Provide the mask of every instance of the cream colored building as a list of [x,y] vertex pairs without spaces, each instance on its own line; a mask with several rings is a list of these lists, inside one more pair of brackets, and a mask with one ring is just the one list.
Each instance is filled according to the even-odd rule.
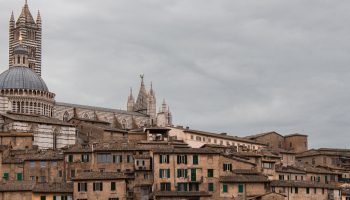
[[170,127],[169,136],[170,137],[185,141],[190,147],[195,148],[199,148],[206,144],[212,144],[224,146],[229,146],[236,147],[236,149],[245,149],[253,151],[259,151],[267,146],[266,144],[259,142],[234,136],[227,135],[225,132],[220,134],[194,130],[188,128],[176,127]]

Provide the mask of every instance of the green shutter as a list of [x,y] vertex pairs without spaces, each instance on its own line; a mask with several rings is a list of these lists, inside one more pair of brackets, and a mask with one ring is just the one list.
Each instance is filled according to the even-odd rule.
[[22,181],[23,180],[23,176],[22,173],[17,173],[17,181]]
[[320,176],[317,177],[317,182],[320,182]]
[[170,178],[170,169],[167,169],[167,178]]
[[111,191],[115,191],[116,189],[116,182],[111,182]]
[[223,186],[223,193],[227,193],[228,191],[228,187],[225,183]]
[[208,183],[208,191],[212,192],[213,190],[214,192],[214,187],[213,183]]
[[159,163],[162,163],[162,155],[159,155]]
[[170,159],[169,160],[169,155],[166,155],[167,159],[167,162],[165,163],[169,163]]
[[198,155],[193,155],[193,165],[197,165],[198,163]]
[[46,200],[46,196],[42,196],[41,195],[40,200]]
[[54,200],[56,200],[56,196],[54,194],[53,199]]
[[6,180],[10,179],[9,178],[9,173],[4,172],[6,173],[3,174],[3,178]]
[[185,155],[185,164],[187,164],[187,155]]
[[244,189],[244,185],[243,184],[239,184],[238,187],[238,191],[239,193],[243,193]]
[[184,183],[184,191],[187,191],[188,189],[188,184],[186,183]]
[[159,169],[159,177],[162,178],[163,178],[162,173],[162,169]]
[[213,169],[208,169],[208,175],[206,176],[210,177],[213,177]]
[[178,169],[177,170],[177,176],[179,179],[180,176],[181,171],[180,173],[180,171],[182,170]]
[[184,172],[184,177],[187,178],[188,176],[188,169],[185,169]]
[[196,181],[196,169],[191,169],[191,181]]

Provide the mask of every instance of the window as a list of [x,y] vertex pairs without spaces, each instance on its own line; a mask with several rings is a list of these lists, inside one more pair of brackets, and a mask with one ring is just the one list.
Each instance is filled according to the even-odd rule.
[[196,140],[199,141],[201,141],[201,137],[200,136],[196,136]]
[[284,175],[279,175],[279,180],[284,180]]
[[306,188],[306,194],[309,194],[310,193],[309,188]]
[[295,176],[295,180],[298,180],[298,176]]
[[71,177],[75,177],[75,169],[71,169],[71,174],[70,172]]
[[295,192],[297,195],[298,191],[298,187],[295,187]]
[[40,196],[40,200],[46,200],[46,196]]
[[177,191],[187,191],[188,189],[188,183],[178,183],[177,186]]
[[159,169],[159,177],[162,178],[170,178],[170,169]]
[[122,155],[113,155],[113,163],[121,163],[122,161]]
[[187,164],[187,155],[177,155],[177,164]]
[[232,171],[232,165],[230,162],[229,164],[225,163],[223,165],[223,171]]
[[52,167],[56,167],[57,165],[57,161],[51,161],[51,165]]
[[81,157],[81,161],[84,162],[89,162],[89,154],[82,154]]
[[46,182],[46,176],[40,176],[40,182],[42,183]]
[[68,155],[68,162],[73,162],[73,155],[69,154],[71,155]]
[[262,163],[264,169],[272,169],[273,167],[273,163]]
[[187,169],[177,169],[177,177],[179,178],[183,177],[181,178],[186,178],[188,174],[187,173]]
[[238,187],[238,191],[239,193],[243,193],[244,189],[244,185],[243,184],[239,184]]
[[320,176],[317,177],[317,182],[320,182]]
[[40,163],[40,167],[43,168],[47,167],[46,166],[46,162],[45,161],[41,161]]
[[191,140],[195,139],[194,138],[193,134],[192,136],[191,134]]
[[127,162],[129,163],[133,162],[133,156],[131,155],[127,155]]
[[103,183],[101,182],[94,182],[93,185],[93,191],[103,191]]
[[222,192],[225,193],[229,192],[228,191],[228,185],[227,184],[223,184],[223,188]]
[[160,156],[159,159],[160,157],[159,163],[169,163],[169,155],[160,155]]
[[58,176],[61,177],[63,176],[62,170],[59,170],[58,172]]
[[304,178],[302,175],[301,178],[302,182]]
[[322,188],[322,194],[324,194],[324,188]]
[[213,192],[214,190],[214,184],[212,183],[208,183],[208,190],[209,192]]
[[111,191],[115,191],[116,189],[116,182],[111,182]]
[[317,188],[314,188],[314,194],[318,193],[317,192]]
[[160,187],[161,191],[170,191],[171,189],[171,183],[160,183]]
[[193,165],[198,165],[198,155],[193,155]]
[[207,176],[209,177],[213,177],[214,176],[214,172],[213,169],[208,169],[208,173]]
[[35,161],[30,161],[30,168],[35,168]]
[[82,183],[78,183],[78,192],[86,192],[87,190],[87,183],[85,182],[80,182]]
[[18,181],[22,181],[23,179],[23,174],[21,173],[17,173],[16,176],[16,180]]
[[100,163],[110,163],[111,161],[111,154],[97,154],[97,162]]
[[36,179],[36,177],[34,176],[30,176],[30,180],[32,181],[35,181]]

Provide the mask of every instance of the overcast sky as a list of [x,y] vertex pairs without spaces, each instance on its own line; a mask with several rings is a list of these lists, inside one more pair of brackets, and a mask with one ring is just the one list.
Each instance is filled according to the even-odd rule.
[[[157,97],[158,107],[164,97],[169,104],[174,117],[174,124],[180,124],[195,129],[227,133],[240,136],[270,131],[276,131],[282,134],[299,133],[308,134],[310,147],[330,147],[349,148],[350,120],[350,55],[350,1],[346,0],[248,0],[151,0],[147,1],[135,0],[49,0],[29,0],[29,6],[33,15],[40,9],[43,20],[43,77],[50,90],[56,94],[56,101],[125,109],[130,86],[134,88],[134,97],[139,88],[139,75],[144,73],[147,86],[152,80]],[[12,9],[17,19],[25,0],[0,0],[0,71],[8,69],[8,22]]]

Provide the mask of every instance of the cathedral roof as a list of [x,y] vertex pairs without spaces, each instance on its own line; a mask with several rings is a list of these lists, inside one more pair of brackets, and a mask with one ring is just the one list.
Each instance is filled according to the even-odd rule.
[[15,66],[10,68],[4,72],[0,74],[0,89],[29,89],[43,91],[49,92],[49,91],[43,79],[31,69],[27,67],[21,66]]

